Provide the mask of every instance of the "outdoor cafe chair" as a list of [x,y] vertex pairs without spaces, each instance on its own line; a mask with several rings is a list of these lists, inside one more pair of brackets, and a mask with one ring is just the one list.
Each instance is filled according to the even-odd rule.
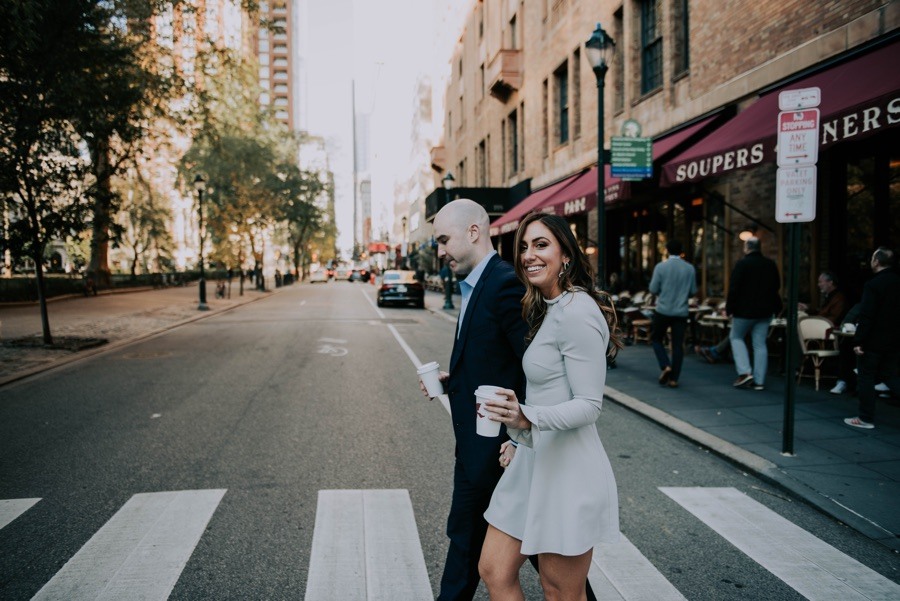
[[807,362],[811,362],[814,368],[815,388],[818,392],[822,365],[827,358],[840,356],[836,340],[831,334],[831,330],[835,327],[829,319],[819,316],[810,316],[799,319],[797,326],[798,336],[803,358],[797,378],[799,382]]

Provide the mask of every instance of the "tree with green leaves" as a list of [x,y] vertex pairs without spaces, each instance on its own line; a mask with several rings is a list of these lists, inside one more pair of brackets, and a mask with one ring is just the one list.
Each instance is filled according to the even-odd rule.
[[44,251],[49,240],[76,234],[82,229],[89,204],[91,166],[87,149],[89,142],[76,126],[86,107],[92,105],[90,82],[101,77],[103,68],[91,51],[105,44],[106,13],[87,0],[11,0],[0,3],[0,194],[20,218],[9,225],[9,245],[32,257],[35,267],[44,343],[53,344],[46,304],[43,267]]

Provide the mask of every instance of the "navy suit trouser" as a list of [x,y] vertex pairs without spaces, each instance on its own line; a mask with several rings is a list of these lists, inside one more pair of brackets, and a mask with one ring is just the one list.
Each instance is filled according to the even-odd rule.
[[447,534],[450,539],[450,544],[443,573],[438,601],[468,601],[473,598],[479,582],[478,564],[488,525],[483,516],[489,505],[495,482],[490,482],[488,487],[477,485],[469,480],[458,458],[455,463],[453,496],[447,524]]

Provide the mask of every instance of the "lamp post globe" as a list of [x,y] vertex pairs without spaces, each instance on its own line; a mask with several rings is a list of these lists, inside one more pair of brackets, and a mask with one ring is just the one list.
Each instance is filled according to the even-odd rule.
[[204,247],[203,202],[203,194],[206,189],[206,182],[202,175],[197,174],[193,182],[194,190],[196,191],[198,200],[198,220],[199,242],[199,268],[200,274],[198,283],[199,291],[199,299],[198,310],[203,311],[210,310],[206,300],[206,293]]
[[586,55],[597,80],[598,98],[598,161],[597,216],[597,246],[598,258],[597,271],[598,283],[601,288],[605,288],[607,279],[606,211],[605,206],[605,174],[606,154],[604,149],[605,143],[604,100],[605,77],[615,50],[615,42],[598,22],[595,29],[585,44]]
[[453,176],[452,172],[448,171],[446,175],[441,179],[444,189],[448,190],[452,189],[455,183],[455,177]]

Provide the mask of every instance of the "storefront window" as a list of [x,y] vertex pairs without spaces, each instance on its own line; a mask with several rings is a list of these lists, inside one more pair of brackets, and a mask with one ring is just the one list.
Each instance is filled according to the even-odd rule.
[[702,248],[702,262],[705,273],[705,297],[712,297],[725,298],[725,258],[726,232],[718,226],[724,226],[724,203],[704,203],[706,222],[713,224],[702,228],[704,233],[702,243],[698,248]]

